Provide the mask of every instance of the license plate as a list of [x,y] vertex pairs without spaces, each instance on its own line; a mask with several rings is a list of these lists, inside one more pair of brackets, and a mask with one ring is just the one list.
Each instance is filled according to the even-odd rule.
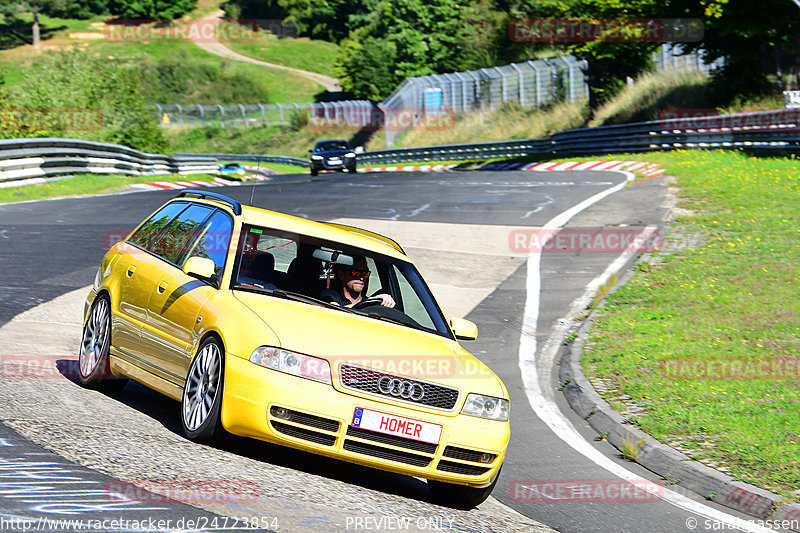
[[442,425],[363,408],[356,407],[353,415],[352,426],[385,434],[397,436],[428,443],[439,444],[443,427]]

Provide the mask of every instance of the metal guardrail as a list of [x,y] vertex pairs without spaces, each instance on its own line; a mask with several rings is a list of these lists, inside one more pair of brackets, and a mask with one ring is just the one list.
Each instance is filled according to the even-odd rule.
[[[800,150],[800,109],[779,110],[727,115],[694,116],[620,125],[568,130],[553,134],[547,138],[392,149],[365,152],[358,155],[359,164],[383,165],[396,163],[521,158],[550,159],[562,156],[587,156],[599,154],[690,149],[739,148],[777,150]],[[178,154],[173,157],[140,152],[124,146],[71,139],[44,138],[0,140],[0,182],[35,177],[63,175],[77,172],[138,175],[212,173],[216,171],[218,161],[237,161],[270,162],[310,167],[308,159],[283,156],[250,154]]]
[[65,175],[77,173],[138,175],[154,175],[177,174],[185,175],[215,173],[218,167],[215,158],[198,154],[170,157],[165,155],[145,153],[120,145],[74,139],[54,138],[28,138],[20,139],[0,140],[0,182]]
[[309,160],[286,156],[265,155],[243,154],[225,154],[221,153],[205,154],[177,153],[175,157],[191,158],[197,156],[210,157],[219,162],[236,162],[240,161],[251,162],[265,162],[292,165],[309,168],[310,164]]
[[[431,146],[370,151],[358,155],[359,164],[383,165],[396,163],[500,159],[526,157],[546,159],[562,156],[585,156],[607,153],[638,152],[683,149],[731,148],[800,149],[800,109],[784,109],[780,110],[727,115],[691,116],[628,124],[567,130],[553,134],[548,138]],[[308,161],[303,159],[239,154],[204,154],[226,160],[286,162],[305,167],[309,166]]]

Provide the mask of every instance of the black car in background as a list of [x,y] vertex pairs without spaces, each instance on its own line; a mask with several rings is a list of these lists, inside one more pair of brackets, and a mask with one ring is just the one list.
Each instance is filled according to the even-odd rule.
[[355,152],[346,140],[324,140],[316,143],[313,150],[308,151],[310,152],[311,176],[317,176],[320,170],[346,170],[352,173],[356,172],[357,164]]

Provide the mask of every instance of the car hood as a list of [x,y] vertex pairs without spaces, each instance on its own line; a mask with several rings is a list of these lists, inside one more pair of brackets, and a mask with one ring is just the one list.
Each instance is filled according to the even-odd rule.
[[262,319],[277,335],[283,348],[302,353],[327,358],[331,363],[332,370],[336,375],[340,364],[347,363],[399,375],[412,376],[423,380],[448,384],[464,390],[502,397],[508,396],[499,379],[490,369],[453,340],[407,327],[324,307],[283,300],[279,306],[274,305],[274,297],[240,291],[234,291],[235,296]]

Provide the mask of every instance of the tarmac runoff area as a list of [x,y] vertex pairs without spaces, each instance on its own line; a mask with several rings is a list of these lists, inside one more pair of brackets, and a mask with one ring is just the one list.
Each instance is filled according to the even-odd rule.
[[[298,532],[341,531],[395,527],[406,531],[459,530],[490,532],[548,532],[555,531],[520,514],[491,497],[475,510],[461,511],[428,503],[422,481],[323,459],[313,460],[303,453],[248,440],[245,451],[226,445],[221,450],[195,444],[182,437],[178,416],[179,404],[137,385],[129,385],[121,394],[107,395],[83,388],[62,376],[56,365],[75,364],[81,332],[81,319],[88,286],[35,307],[11,320],[0,329],[0,344],[6,353],[30,362],[33,355],[42,357],[37,379],[0,378],[1,421],[25,437],[67,459],[122,480],[156,483],[190,481],[236,481],[258,485],[258,498],[232,503],[221,498],[197,499],[190,504],[224,516],[255,519],[275,518],[277,522],[266,522],[270,529]],[[401,243],[428,283],[447,316],[464,316],[525,261],[525,256],[512,256],[508,249],[508,227],[369,220],[341,219],[333,222],[355,225],[391,236]],[[482,243],[470,248],[486,251],[481,254],[463,253],[463,242]],[[316,474],[328,467],[337,471],[329,477]],[[432,248],[430,234],[439,236]]]

